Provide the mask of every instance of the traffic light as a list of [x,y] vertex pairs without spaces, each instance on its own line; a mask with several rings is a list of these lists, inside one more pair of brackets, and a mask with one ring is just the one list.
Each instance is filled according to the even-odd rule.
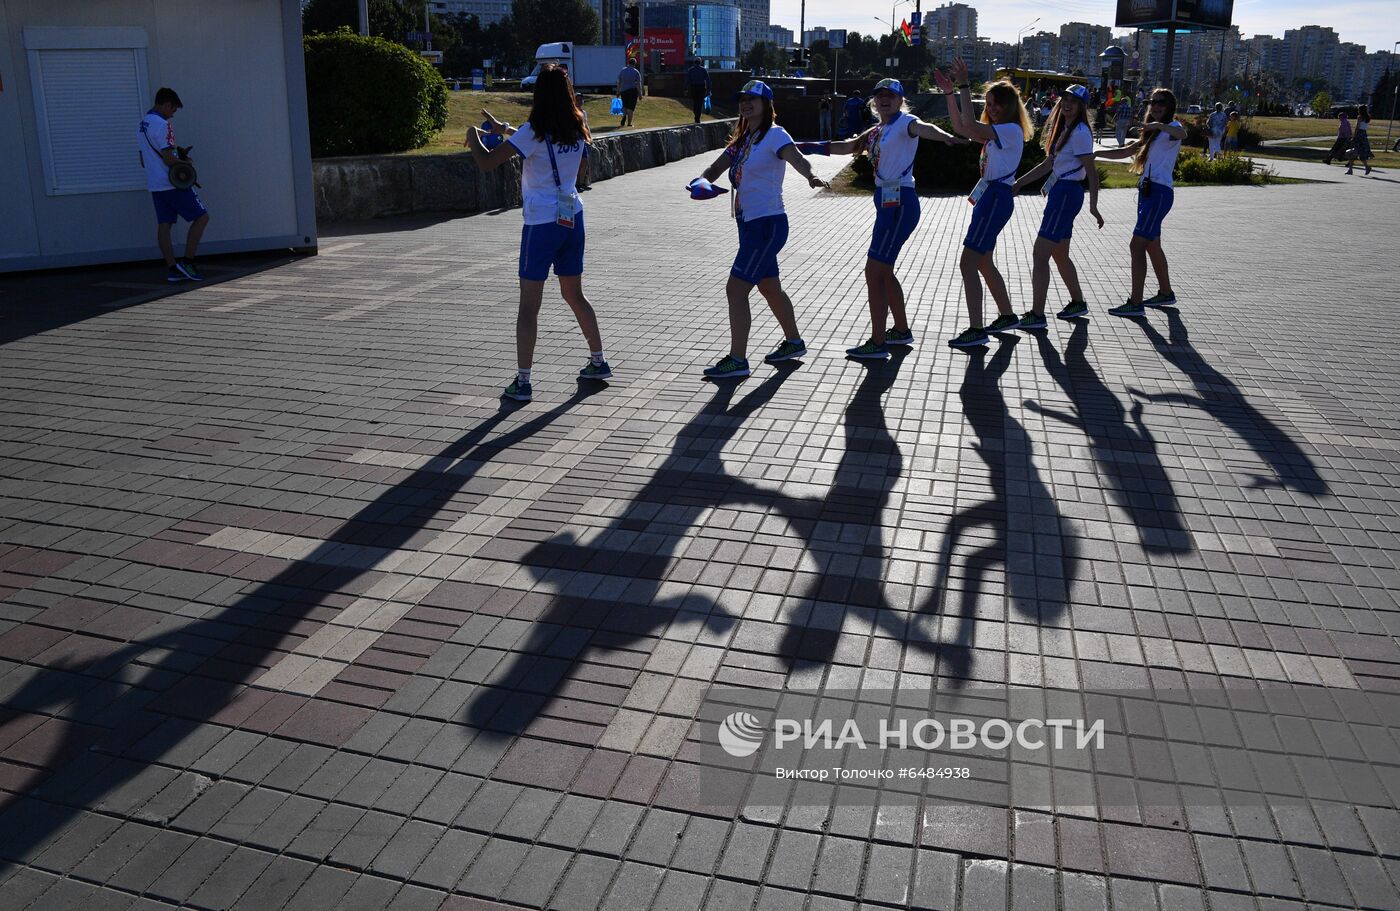
[[809,52],[804,48],[795,48],[792,53],[790,60],[790,66],[797,68],[805,68],[809,62]]
[[632,5],[626,7],[624,13],[624,31],[630,35],[638,35],[640,32],[640,5]]

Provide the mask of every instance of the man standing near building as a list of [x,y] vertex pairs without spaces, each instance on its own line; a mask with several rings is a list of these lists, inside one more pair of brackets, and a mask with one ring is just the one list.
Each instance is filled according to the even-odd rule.
[[1208,148],[1208,158],[1213,160],[1219,157],[1221,153],[1221,145],[1228,122],[1228,116],[1224,111],[1222,103],[1216,102],[1214,111],[1209,116],[1207,120]]
[[639,70],[634,67],[629,60],[619,74],[617,84],[617,92],[622,104],[622,119],[619,128],[625,128],[633,125],[634,115],[639,99],[642,80]]
[[[155,95],[153,107],[142,120],[138,129],[138,150],[157,215],[159,247],[167,265],[167,280],[172,283],[187,280],[199,281],[203,280],[194,263],[199,242],[209,221],[209,214],[193,187],[175,188],[170,179],[169,170],[180,158],[175,142],[172,120],[182,103],[174,90],[162,86]],[[171,236],[172,228],[179,217],[190,223],[184,259],[176,261]]]
[[686,82],[692,102],[692,106],[695,123],[700,123],[704,107],[704,100],[710,93],[711,84],[708,72],[699,59],[694,59],[686,73]]

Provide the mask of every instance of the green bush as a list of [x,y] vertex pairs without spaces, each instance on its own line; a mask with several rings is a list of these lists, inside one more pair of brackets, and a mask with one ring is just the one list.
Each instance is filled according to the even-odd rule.
[[1254,168],[1251,160],[1234,154],[1225,154],[1212,161],[1194,150],[1183,150],[1178,158],[1174,175],[1176,181],[1195,183],[1220,184],[1237,184],[1252,183]]
[[313,156],[391,153],[421,147],[447,124],[447,86],[438,72],[420,56],[401,45],[380,38],[363,37],[342,29],[332,33],[307,36],[304,40],[310,133]]

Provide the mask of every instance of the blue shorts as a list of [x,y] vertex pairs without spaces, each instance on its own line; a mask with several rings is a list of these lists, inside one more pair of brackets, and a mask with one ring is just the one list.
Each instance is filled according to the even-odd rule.
[[999,234],[1010,220],[1014,209],[1014,195],[1009,184],[1001,182],[990,183],[974,207],[970,226],[963,245],[981,254],[989,253],[994,249]]
[[525,225],[522,232],[519,269],[519,278],[532,281],[545,281],[552,266],[556,275],[566,277],[582,275],[585,246],[585,235],[583,214],[580,210],[575,216],[575,227],[567,228],[552,222],[543,224]]
[[1053,185],[1047,197],[1044,215],[1038,235],[1056,243],[1071,239],[1074,220],[1082,209],[1085,196],[1085,190],[1082,182],[1060,179]]
[[1137,212],[1137,219],[1132,235],[1151,241],[1160,238],[1162,222],[1171,209],[1174,201],[1174,191],[1172,187],[1153,182],[1145,182],[1139,189]]
[[188,222],[192,222],[209,213],[193,188],[152,191],[152,200],[156,211],[158,224],[175,224],[179,217]]
[[739,237],[739,248],[730,275],[750,284],[757,285],[761,280],[779,276],[778,255],[788,239],[789,225],[786,213],[746,221],[742,220],[737,222]]
[[900,205],[896,207],[880,207],[881,190],[877,187],[874,196],[876,216],[871,244],[867,254],[869,258],[889,265],[893,265],[907,240],[917,226],[921,213],[918,196],[913,187],[901,187]]

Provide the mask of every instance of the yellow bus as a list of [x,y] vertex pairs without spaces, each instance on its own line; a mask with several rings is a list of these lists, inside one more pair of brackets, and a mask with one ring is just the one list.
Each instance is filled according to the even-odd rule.
[[1092,88],[1098,87],[1101,81],[1099,77],[1083,75],[1073,75],[1055,72],[1013,68],[1003,68],[996,71],[995,79],[1007,79],[1016,85],[1023,97],[1029,97],[1032,93],[1052,89],[1059,92],[1071,85],[1080,84]]

